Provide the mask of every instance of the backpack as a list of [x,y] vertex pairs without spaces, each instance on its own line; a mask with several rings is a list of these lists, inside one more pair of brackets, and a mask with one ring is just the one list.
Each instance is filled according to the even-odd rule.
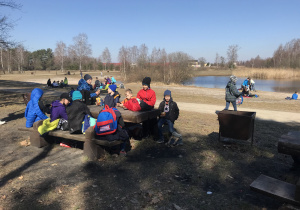
[[237,105],[241,105],[243,102],[243,97],[241,96],[236,99],[236,103]]
[[96,124],[94,127],[94,128],[96,135],[108,135],[113,133],[116,132],[117,128],[117,120],[116,116],[115,111],[119,111],[115,108],[110,108],[110,107],[106,105],[104,109],[99,113]]
[[82,99],[83,103],[85,103],[87,105],[94,105],[95,103],[95,99],[90,97],[90,91],[86,90],[82,90],[80,91],[82,95]]
[[85,134],[85,132],[90,126],[94,126],[96,123],[96,119],[92,117],[89,116],[91,115],[85,115],[84,120],[82,122],[82,133]]

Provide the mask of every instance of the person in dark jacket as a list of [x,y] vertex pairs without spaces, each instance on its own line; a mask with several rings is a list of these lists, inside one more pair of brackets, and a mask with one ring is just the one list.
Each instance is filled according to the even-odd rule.
[[[174,123],[176,119],[177,121],[179,114],[179,109],[176,102],[172,99],[170,90],[166,90],[164,93],[164,98],[162,102],[160,104],[158,109],[161,111],[160,119],[158,121],[158,132],[159,138],[157,142],[158,143],[164,143],[164,140],[162,131],[162,127],[165,123],[168,124],[169,131],[174,137],[182,139],[180,134],[176,132],[174,128]],[[180,142],[180,144],[182,144],[182,140]]]
[[52,87],[51,79],[49,78],[47,82],[47,86],[50,87]]
[[[89,91],[90,95],[90,98],[94,98],[94,99],[100,94],[100,90],[98,90],[95,92],[92,91],[92,87],[91,82],[92,84],[92,79],[91,75],[87,74],[83,76],[85,77],[84,78],[79,80],[77,90],[79,91],[83,91],[84,90]],[[80,92],[82,93],[84,92]]]
[[120,100],[120,96],[118,92],[119,91],[116,91],[117,86],[115,85],[109,85],[108,89],[108,93],[104,99],[104,103],[108,105],[110,106],[108,107],[116,107],[117,104],[120,103],[119,98]]
[[26,107],[25,114],[26,122],[26,126],[27,128],[32,127],[34,122],[41,120],[47,119],[48,118],[45,114],[45,113],[49,113],[49,105],[44,106],[44,105],[41,99],[43,94],[43,91],[39,88],[35,88],[31,93],[30,100],[27,105]]
[[[126,143],[128,143],[130,144],[129,140],[129,136],[126,130],[124,129],[125,125],[123,118],[120,112],[116,110],[114,110],[115,113],[118,126],[116,131],[114,133],[107,135],[95,135],[95,138],[102,140],[113,141],[118,140],[123,142],[120,146],[120,155],[126,156],[126,150],[125,152]],[[107,106],[111,108],[114,108],[114,106],[112,106],[111,101],[104,100],[104,106]],[[93,127],[97,126],[97,121],[95,126]],[[114,148],[112,149],[116,149],[118,148]]]
[[85,115],[90,115],[91,117],[91,113],[87,105],[82,102],[82,95],[80,91],[74,91],[72,95],[72,102],[71,106],[68,106],[66,110],[67,110],[68,121],[70,133],[82,133],[82,122],[84,119]]
[[60,100],[56,100],[52,102],[51,112],[50,117],[50,122],[51,122],[57,119],[63,119],[68,120],[67,112],[66,111],[66,107],[68,106],[72,99],[69,95],[68,93],[62,93],[60,97]]
[[231,102],[234,108],[234,111],[237,111],[236,99],[242,95],[242,92],[239,92],[237,89],[236,85],[237,77],[233,75],[231,77],[230,75],[230,80],[227,84],[225,90],[226,91],[225,94],[226,106],[224,110],[228,110],[230,104]]

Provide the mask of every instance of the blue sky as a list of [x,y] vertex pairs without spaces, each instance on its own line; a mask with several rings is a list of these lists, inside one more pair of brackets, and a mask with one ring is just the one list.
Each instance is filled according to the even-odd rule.
[[10,32],[13,40],[22,42],[29,51],[50,48],[54,50],[58,41],[63,41],[67,46],[73,43],[73,38],[80,33],[85,33],[88,37],[88,42],[92,45],[93,57],[99,57],[107,46],[111,54],[113,62],[118,62],[117,58],[119,50],[122,46],[130,47],[134,45],[139,46],[144,43],[149,47],[149,55],[153,48],[165,48],[167,53],[182,51],[196,59],[203,57],[210,62],[214,62],[216,53],[227,58],[226,52],[229,45],[237,45],[241,48],[238,52],[238,60],[247,60],[259,55],[263,58],[271,57],[280,44],[284,44],[296,38],[300,38],[300,0],[209,0],[203,1],[177,0],[78,0],[13,0],[23,5],[21,11],[0,8],[0,12],[17,21],[15,28]]

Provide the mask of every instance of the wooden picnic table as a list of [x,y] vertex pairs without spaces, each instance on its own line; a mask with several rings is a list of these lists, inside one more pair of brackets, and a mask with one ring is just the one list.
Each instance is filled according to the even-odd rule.
[[[133,123],[141,123],[149,119],[157,118],[160,114],[160,112],[158,109],[154,109],[147,111],[140,111],[136,112],[124,109],[120,107],[117,108],[121,114],[123,118],[124,122]],[[103,106],[91,105],[87,107],[90,109],[92,116],[92,117],[97,118],[100,111],[104,108]]]

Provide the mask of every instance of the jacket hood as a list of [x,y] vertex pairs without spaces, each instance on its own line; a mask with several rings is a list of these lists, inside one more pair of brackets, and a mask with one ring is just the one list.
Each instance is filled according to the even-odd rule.
[[54,101],[52,103],[52,107],[56,107],[63,106],[65,105],[61,104],[59,100]]
[[83,85],[88,83],[83,79],[80,79],[78,83],[79,86],[82,86]]
[[40,100],[39,99],[42,97],[43,93],[43,90],[42,90],[39,88],[35,88],[31,93],[31,100],[36,102]]

